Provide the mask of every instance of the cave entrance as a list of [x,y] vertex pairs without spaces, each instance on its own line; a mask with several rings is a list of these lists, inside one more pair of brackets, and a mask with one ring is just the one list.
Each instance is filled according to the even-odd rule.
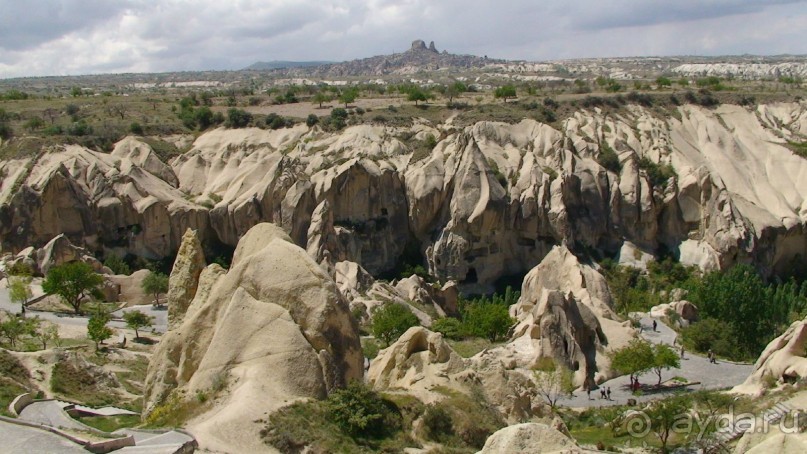
[[478,283],[478,278],[476,269],[473,267],[471,267],[466,274],[465,278],[463,282],[464,283],[469,284],[473,284]]

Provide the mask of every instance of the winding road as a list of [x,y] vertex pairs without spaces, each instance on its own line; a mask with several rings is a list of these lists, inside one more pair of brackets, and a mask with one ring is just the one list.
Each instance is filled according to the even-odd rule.
[[[730,388],[743,382],[751,373],[754,365],[748,364],[736,363],[720,360],[715,364],[710,363],[705,357],[685,352],[680,368],[665,370],[662,374],[662,380],[668,380],[677,376],[683,377],[690,382],[700,382],[700,384],[685,388],[690,390],[721,389]],[[629,377],[621,376],[600,384],[600,388],[591,391],[591,398],[583,391],[577,391],[572,398],[566,396],[558,400],[558,405],[569,407],[594,407],[626,404],[628,399],[635,399],[640,402],[661,398],[671,394],[669,390],[656,393],[646,392],[640,396],[635,396],[631,393]],[[648,341],[656,344],[663,343],[673,346],[677,337],[677,333],[659,320],[657,320],[657,330],[653,331],[653,318],[645,315],[641,320],[642,328],[642,337]],[[639,377],[639,383],[652,385],[658,382],[658,376],[653,372],[648,372]],[[605,388],[611,388],[611,400],[601,399],[599,390]]]

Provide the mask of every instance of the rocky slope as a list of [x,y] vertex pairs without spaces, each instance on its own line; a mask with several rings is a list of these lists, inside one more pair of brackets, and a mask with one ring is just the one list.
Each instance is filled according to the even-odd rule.
[[[409,262],[422,262],[436,278],[457,280],[465,290],[486,290],[498,278],[531,270],[554,246],[563,243],[577,255],[620,255],[623,262],[662,250],[672,251],[683,263],[718,269],[739,261],[753,261],[766,273],[782,272],[807,254],[804,230],[807,217],[807,188],[798,183],[807,175],[807,161],[788,150],[788,141],[801,142],[807,134],[807,103],[742,107],[726,104],[713,110],[687,105],[669,115],[633,105],[619,111],[579,110],[557,128],[528,119],[515,124],[480,122],[467,127],[416,120],[410,128],[361,124],[335,134],[302,125],[274,131],[258,129],[217,129],[198,136],[191,150],[164,164],[146,144],[132,137],[120,142],[113,154],[102,154],[72,145],[50,150],[32,158],[0,162],[0,235],[3,251],[17,252],[28,246],[40,247],[60,233],[97,254],[115,250],[153,258],[174,255],[187,228],[196,229],[205,248],[232,247],[257,222],[274,222],[296,242],[332,264],[342,260],[357,262],[374,276],[394,269],[406,250]],[[653,185],[639,159],[674,167],[675,177]],[[598,161],[613,149],[622,165],[618,172],[605,169]],[[439,139],[435,148],[424,154],[421,144],[430,134]]]
[[[334,283],[315,262],[280,229],[272,224],[262,223],[251,228],[239,241],[231,267],[227,272],[214,263],[201,272],[197,283],[186,279],[187,291],[169,294],[169,311],[175,306],[170,328],[160,341],[151,359],[145,384],[145,410],[150,413],[161,405],[171,405],[172,399],[194,401],[202,392],[213,400],[212,406],[188,425],[203,447],[218,452],[262,452],[270,449],[260,441],[257,421],[279,408],[304,398],[323,398],[331,390],[363,376],[362,359],[357,326]],[[181,248],[190,257],[179,256],[177,262],[190,263],[197,252],[192,246],[197,240],[189,232]],[[185,309],[183,298],[188,294],[193,298]],[[187,275],[187,269],[175,268],[180,275]]]

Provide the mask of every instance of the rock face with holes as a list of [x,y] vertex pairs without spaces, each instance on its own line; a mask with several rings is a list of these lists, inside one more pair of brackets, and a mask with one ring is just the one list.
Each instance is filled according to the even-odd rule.
[[199,276],[206,265],[203,250],[196,231],[188,229],[184,235],[169,278],[169,286],[167,295],[168,315],[169,324],[174,325],[180,323],[189,305],[194,298],[199,281]]
[[148,413],[172,398],[196,399],[198,393],[208,394],[214,403],[211,409],[188,424],[203,448],[223,452],[260,452],[268,450],[259,437],[260,425],[257,421],[281,407],[302,398],[323,398],[332,390],[362,376],[362,358],[357,326],[331,278],[277,226],[263,222],[255,226],[240,240],[230,269],[226,272],[216,264],[209,266],[201,273],[195,295],[180,323],[170,329],[160,341],[150,363],[145,388],[145,409]]
[[767,381],[772,379],[774,383],[788,382],[793,383],[807,376],[807,358],[805,354],[807,350],[807,319],[793,323],[782,335],[771,341],[755,363],[754,370],[744,383],[733,388],[734,392],[757,395],[762,393],[768,385]]
[[[355,125],[334,134],[301,124],[280,130],[218,128],[201,134],[186,153],[162,163],[147,143],[130,137],[121,141],[111,155],[72,145],[43,151],[38,157],[0,162],[0,243],[4,252],[17,253],[27,246],[41,247],[59,233],[95,254],[111,250],[152,258],[175,255],[186,228],[196,229],[205,250],[232,248],[251,227],[263,221],[278,224],[295,242],[332,266],[342,260],[355,261],[375,277],[401,269],[403,265],[424,265],[434,277],[455,281],[468,293],[490,291],[497,279],[530,271],[559,243],[580,256],[619,256],[620,261],[644,266],[659,250],[667,250],[686,264],[708,269],[724,268],[738,262],[754,262],[764,274],[782,273],[807,256],[807,189],[798,182],[807,171],[807,161],[787,148],[807,133],[807,106],[803,103],[780,103],[750,108],[724,104],[712,110],[685,104],[661,118],[656,111],[632,104],[613,109],[590,107],[574,112],[557,128],[528,119],[511,124],[489,121],[433,124],[417,118],[407,126]],[[438,55],[418,45],[417,54]]]

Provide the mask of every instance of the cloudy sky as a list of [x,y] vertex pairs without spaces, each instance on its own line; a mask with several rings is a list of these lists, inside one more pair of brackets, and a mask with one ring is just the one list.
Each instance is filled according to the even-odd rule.
[[406,50],[413,39],[434,40],[440,51],[513,59],[546,60],[565,58],[650,55],[807,54],[807,0],[377,0],[0,0],[0,78],[94,73],[240,69],[256,61],[283,60],[347,60]]

